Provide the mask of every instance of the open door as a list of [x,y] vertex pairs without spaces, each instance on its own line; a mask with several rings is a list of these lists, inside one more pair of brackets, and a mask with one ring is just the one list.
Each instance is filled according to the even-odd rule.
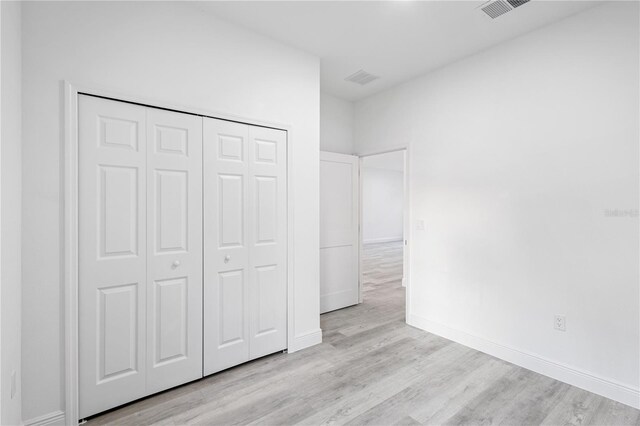
[[320,152],[320,312],[324,313],[359,303],[359,158],[356,156],[326,152]]

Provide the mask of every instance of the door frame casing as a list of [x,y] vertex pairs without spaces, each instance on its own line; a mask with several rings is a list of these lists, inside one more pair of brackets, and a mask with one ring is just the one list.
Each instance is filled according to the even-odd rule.
[[[410,256],[412,236],[411,237],[410,190],[410,163],[409,159],[410,149],[409,145],[404,145],[395,148],[358,154],[359,160],[359,169],[362,174],[364,158],[373,156],[402,151],[404,151],[403,186],[403,277],[402,282],[405,287],[405,323],[409,317],[411,296],[410,275]],[[359,193],[360,199],[359,203],[360,207],[359,214],[359,261],[360,303],[363,303],[362,294],[362,288],[363,276],[362,257],[364,252],[363,233],[363,192],[362,187],[364,179],[361,174],[359,181]]]
[[78,150],[79,146],[78,133],[78,97],[82,94],[106,98],[113,100],[201,116],[282,130],[286,132],[287,162],[287,186],[286,190],[287,198],[287,347],[295,350],[294,297],[294,215],[293,166],[293,126],[285,124],[181,105],[172,104],[165,101],[127,94],[103,87],[73,83],[65,80],[62,84],[64,93],[63,126],[64,153],[63,202],[63,262],[62,266],[64,319],[64,385],[65,424],[75,426],[79,420],[79,374],[78,354],[79,344],[78,321],[78,270],[79,266],[78,249],[79,242],[78,179]]

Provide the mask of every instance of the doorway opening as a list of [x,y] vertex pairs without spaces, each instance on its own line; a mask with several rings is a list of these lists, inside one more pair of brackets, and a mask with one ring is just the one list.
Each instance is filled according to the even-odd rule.
[[320,308],[323,335],[330,340],[334,333],[339,339],[375,327],[398,321],[405,322],[410,291],[408,268],[409,219],[407,147],[395,150],[360,156],[321,151],[320,156]]
[[407,273],[407,230],[408,216],[406,185],[406,148],[394,151],[360,156],[360,302],[385,303],[389,315],[405,317]]

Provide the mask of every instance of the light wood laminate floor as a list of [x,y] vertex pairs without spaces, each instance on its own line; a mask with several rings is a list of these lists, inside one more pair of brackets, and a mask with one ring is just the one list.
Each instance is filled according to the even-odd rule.
[[640,425],[640,411],[516,366],[431,334],[413,328],[404,324],[404,289],[400,283],[402,272],[401,243],[366,245],[364,262],[365,270],[364,303],[320,316],[324,339],[323,344],[292,354],[275,354],[140,401],[91,419],[90,424],[144,425],[151,424],[175,425],[190,424],[226,425],[239,424],[290,425],[348,424],[397,425],[492,425]]

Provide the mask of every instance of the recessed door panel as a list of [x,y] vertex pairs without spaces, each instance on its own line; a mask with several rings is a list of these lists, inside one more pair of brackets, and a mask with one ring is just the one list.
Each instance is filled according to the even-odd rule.
[[104,147],[110,147],[137,151],[139,142],[138,135],[140,123],[134,120],[128,120],[121,117],[113,117],[102,115],[98,115],[99,125],[99,146]]
[[134,283],[121,286],[99,289],[98,317],[99,373],[98,383],[115,379],[138,371],[137,362],[138,347],[136,336],[138,328],[138,306],[137,302],[138,294],[138,284]]
[[244,222],[244,178],[242,175],[218,174],[219,195],[218,200],[219,232],[219,243],[220,247],[243,246]]
[[218,160],[239,161],[244,161],[243,153],[246,145],[245,138],[240,136],[217,134],[218,144]]
[[254,290],[256,294],[257,301],[256,322],[256,336],[262,336],[268,333],[277,332],[278,325],[278,310],[281,306],[280,301],[282,295],[278,287],[278,269],[277,265],[267,265],[265,266],[257,267],[255,271],[256,275],[256,284]]
[[138,167],[106,166],[98,165],[99,181],[99,214],[98,235],[100,248],[99,253],[100,257],[127,256],[136,256],[138,251]]
[[219,315],[220,333],[220,339],[217,346],[220,348],[235,344],[242,344],[246,339],[245,329],[244,325],[245,319],[244,286],[244,270],[236,270],[234,271],[221,272],[219,275],[219,293],[218,304],[215,308]]
[[78,272],[79,374],[80,416],[86,417],[146,395],[146,333],[145,329],[146,295],[144,288],[146,277],[146,215],[145,192],[146,132],[144,107],[82,95],[80,95],[78,133],[79,268]]
[[255,147],[255,162],[258,163],[272,164],[276,164],[278,159],[278,140],[268,140],[254,139]]
[[354,183],[354,173],[357,173],[357,156],[344,156],[341,154],[328,153],[333,160],[321,160],[320,167],[320,204],[321,208],[320,223],[320,247],[350,245],[354,243],[353,239],[354,231],[358,224],[354,221],[354,212],[357,206],[357,201]]
[[269,243],[275,243],[278,231],[278,184],[277,177],[273,176],[255,176],[256,225],[256,243],[260,244]]
[[156,170],[155,182],[156,188],[156,245],[156,253],[181,252],[188,251],[189,217],[188,204],[188,171],[182,170]]
[[189,129],[182,127],[173,127],[156,124],[154,127],[155,133],[155,142],[156,152],[158,153],[188,156]]
[[188,310],[188,277],[173,278],[154,282],[154,296],[153,301],[154,315],[153,319],[154,325],[153,329],[156,345],[149,349],[154,352],[154,368],[163,364],[174,362],[185,359],[188,355],[188,339],[189,331]]
[[147,353],[147,392],[152,393],[202,377],[202,147],[202,117],[151,108],[147,108],[147,143],[149,147],[147,158],[147,202],[150,210],[148,216],[148,229],[147,296],[148,300],[147,329],[148,348]]

